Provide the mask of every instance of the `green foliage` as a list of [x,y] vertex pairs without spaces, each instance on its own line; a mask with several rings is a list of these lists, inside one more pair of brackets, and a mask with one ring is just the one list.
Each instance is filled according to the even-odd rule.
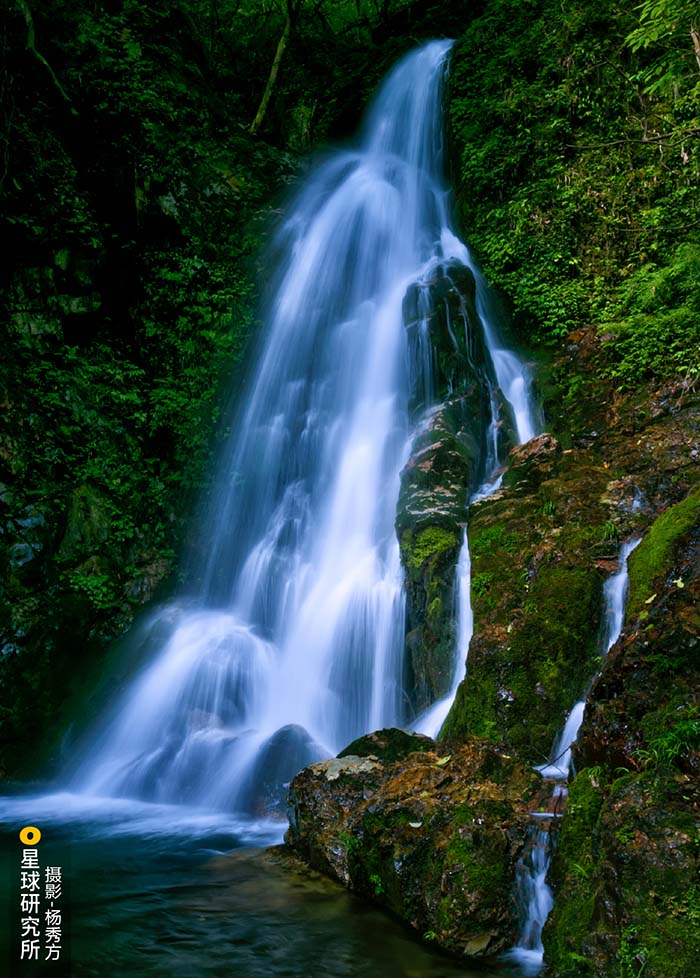
[[644,379],[698,371],[698,249],[700,245],[700,214],[696,189],[699,180],[700,86],[696,48],[697,9],[691,4],[652,0],[631,11],[607,0],[584,4],[546,0],[521,0],[513,4],[487,4],[456,45],[450,80],[450,131],[455,150],[458,205],[462,222],[491,282],[511,298],[515,325],[531,339],[552,343],[576,327],[600,321],[606,334],[607,370],[625,386]]
[[478,597],[482,597],[489,589],[495,578],[495,574],[486,572],[482,572],[482,573],[474,575],[471,580],[471,589],[473,594]]
[[695,489],[681,502],[669,508],[654,522],[642,541],[630,556],[628,565],[630,578],[630,582],[626,614],[628,620],[632,620],[642,612],[647,601],[653,596],[654,584],[669,571],[676,545],[680,539],[700,519],[700,489]]
[[693,706],[688,706],[667,717],[667,727],[649,738],[646,747],[635,752],[636,760],[645,768],[651,767],[665,769],[672,768],[692,752],[700,751],[700,708]]
[[353,836],[348,833],[341,831],[338,835],[338,840],[340,844],[346,851],[349,857],[350,856],[358,852],[360,848],[360,840],[355,836]]
[[373,886],[374,895],[377,897],[381,896],[386,891],[380,875],[376,873],[369,874],[369,883]]
[[697,63],[698,55],[693,43],[697,39],[699,20],[697,4],[690,0],[646,0],[638,7],[639,25],[626,37],[626,42],[633,52],[650,49],[655,56],[651,64],[642,69],[639,76],[645,86],[645,90],[651,94],[676,85],[679,79],[700,67]]
[[67,581],[72,589],[87,596],[92,606],[97,610],[108,610],[118,603],[118,598],[113,577],[107,574],[95,575],[86,574],[75,571],[67,574]]
[[681,375],[696,374],[700,368],[700,243],[680,245],[672,254],[667,263],[660,266],[650,263],[641,266],[625,280],[603,310],[601,328],[608,336],[612,357],[611,375],[619,380],[622,386],[633,386],[642,378],[675,373]]
[[[364,99],[388,65],[412,40],[375,45],[374,36],[407,6],[408,0],[302,3],[268,115],[257,140],[249,135],[283,24],[283,5],[233,0],[184,0],[176,5],[129,0],[105,6],[44,0],[31,4],[35,51],[30,50],[21,6],[10,4],[0,41],[3,57],[0,180],[4,287],[0,303],[5,347],[0,372],[0,570],[0,645],[9,650],[0,663],[2,744],[9,752],[39,729],[58,740],[57,719],[66,691],[131,619],[173,570],[173,555],[183,547],[184,529],[224,436],[224,401],[257,321],[257,282],[269,278],[262,259],[277,198],[299,169],[297,154],[333,131],[354,126]],[[93,540],[70,529],[80,519],[74,503],[83,491],[97,499]],[[23,523],[29,515],[43,521],[29,545]]]
[[640,978],[643,972],[650,953],[638,940],[639,927],[633,925],[629,925],[621,931],[619,957],[620,963],[619,978]]

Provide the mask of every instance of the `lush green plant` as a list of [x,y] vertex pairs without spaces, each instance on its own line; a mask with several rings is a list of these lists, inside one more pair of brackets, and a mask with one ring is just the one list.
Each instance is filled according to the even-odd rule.
[[664,730],[649,738],[647,747],[641,748],[636,752],[635,757],[642,766],[665,769],[671,768],[691,752],[700,750],[700,708],[690,706],[669,717],[670,723]]
[[641,944],[638,939],[639,928],[633,925],[629,925],[622,930],[620,938],[620,948],[619,957],[620,963],[619,978],[641,978],[649,957],[649,950]]
[[609,360],[600,364],[626,386],[651,376],[697,375],[698,367],[697,249],[700,242],[700,215],[695,188],[700,177],[699,134],[697,13],[691,4],[652,0],[631,11],[607,0],[585,4],[521,0],[513,5],[487,4],[456,46],[450,84],[450,127],[457,154],[457,197],[463,224],[490,280],[511,297],[515,326],[539,342],[554,342],[574,327],[601,321]]
[[372,873],[369,877],[369,881],[372,885],[374,890],[374,895],[378,897],[382,895],[385,891],[385,889],[380,875],[376,873]]
[[473,576],[471,582],[471,589],[473,594],[478,597],[482,597],[489,589],[495,577],[494,573],[483,572]]

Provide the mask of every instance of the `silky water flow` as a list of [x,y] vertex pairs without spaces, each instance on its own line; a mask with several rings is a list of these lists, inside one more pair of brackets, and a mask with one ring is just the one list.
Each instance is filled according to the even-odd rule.
[[[84,794],[261,814],[272,812],[292,776],[306,764],[335,753],[357,736],[384,726],[410,724],[403,685],[404,591],[395,521],[401,474],[416,430],[435,405],[435,363],[429,334],[430,280],[461,264],[473,270],[486,362],[482,374],[492,418],[481,438],[484,492],[497,486],[502,403],[518,441],[528,440],[538,430],[526,366],[500,343],[489,309],[488,289],[451,224],[443,154],[442,90],[451,42],[436,40],[407,55],[388,75],[368,112],[356,148],[335,150],[313,169],[289,209],[276,243],[281,260],[253,371],[239,401],[200,538],[203,556],[191,577],[199,582],[196,595],[157,612],[151,628],[168,634],[156,653],[107,711],[72,773],[72,788]],[[453,691],[439,709],[443,719],[463,670],[469,638],[469,556],[466,536],[457,571],[460,621]],[[417,286],[421,319],[415,339],[409,340],[403,313],[405,294]],[[467,319],[449,328],[467,330]]]

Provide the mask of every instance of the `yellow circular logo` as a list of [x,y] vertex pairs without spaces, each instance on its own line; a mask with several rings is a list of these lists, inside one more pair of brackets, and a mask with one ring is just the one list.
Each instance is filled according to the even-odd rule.
[[32,846],[38,844],[41,838],[41,831],[37,828],[33,826],[26,826],[20,831],[19,836],[21,842],[25,845]]

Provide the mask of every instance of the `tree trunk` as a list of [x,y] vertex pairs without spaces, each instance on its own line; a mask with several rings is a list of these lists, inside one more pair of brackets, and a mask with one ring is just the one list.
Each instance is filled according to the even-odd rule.
[[692,25],[690,29],[690,33],[693,43],[695,56],[698,66],[699,71],[700,69],[700,36],[696,27]]
[[274,58],[265,90],[255,118],[249,129],[250,134],[255,135],[262,123],[275,85],[281,62],[290,37],[292,24],[289,9],[288,9],[283,33],[279,41]]

